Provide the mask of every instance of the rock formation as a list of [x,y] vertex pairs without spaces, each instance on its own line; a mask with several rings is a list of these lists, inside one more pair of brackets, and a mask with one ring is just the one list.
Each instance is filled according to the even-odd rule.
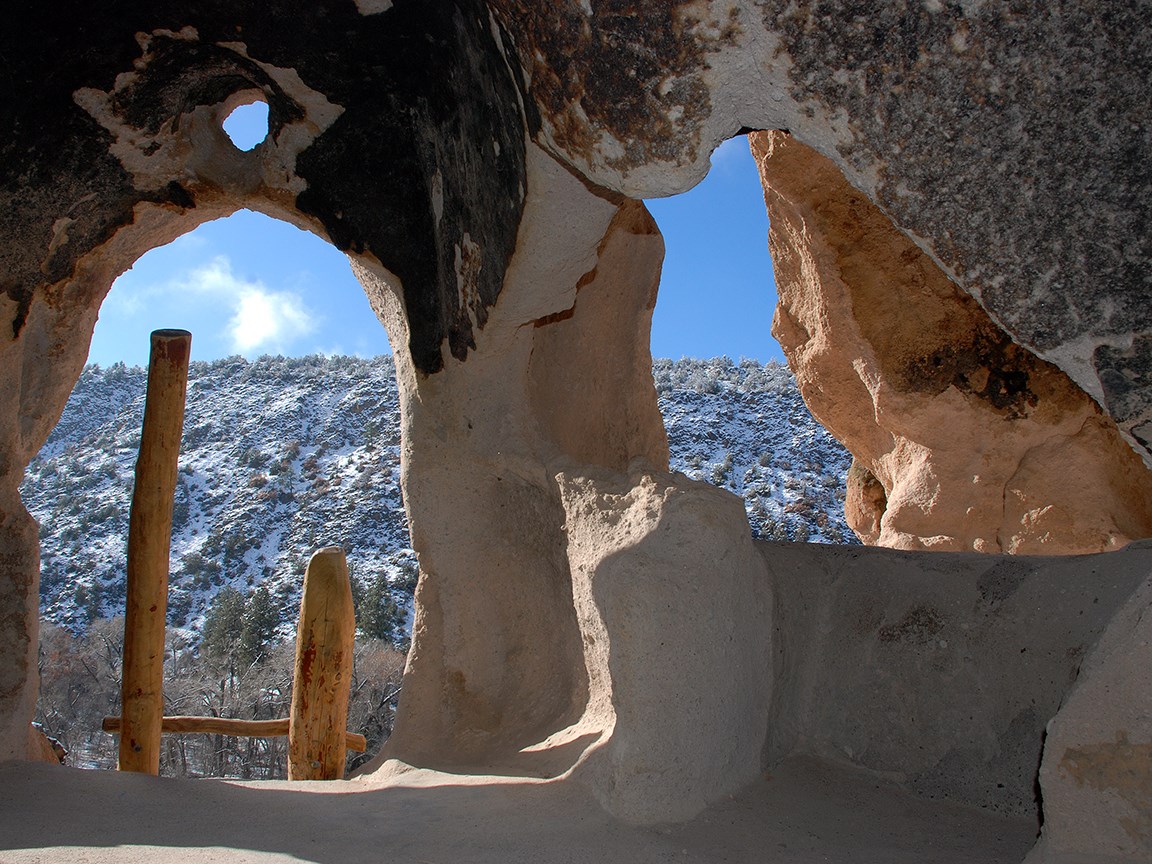
[[[35,684],[37,533],[16,492],[24,466],[43,443],[81,369],[98,308],[113,279],[146,250],[244,206],[313,230],[348,254],[395,347],[403,419],[405,500],[422,571],[401,712],[387,756],[421,766],[568,777],[620,817],[648,822],[683,817],[756,777],[772,723],[836,745],[861,771],[913,765],[917,718],[897,714],[869,726],[878,739],[863,742],[786,707],[796,682],[835,682],[837,656],[787,637],[798,626],[814,638],[842,607],[818,603],[811,618],[786,603],[787,583],[753,552],[739,503],[664,471],[667,455],[651,381],[646,337],[662,244],[637,199],[685,190],[705,173],[713,147],[742,130],[785,129],[827,157],[1011,337],[977,326],[970,341],[940,346],[946,380],[932,367],[908,371],[946,392],[959,372],[967,390],[1003,398],[1002,415],[1063,405],[1075,417],[1047,449],[1034,441],[1029,460],[1065,459],[1063,443],[1083,433],[1101,453],[1081,471],[1125,472],[1114,434],[1087,401],[1074,411],[1030,369],[1028,391],[945,358],[1002,351],[1006,362],[985,365],[1015,373],[1021,346],[1058,366],[1112,417],[1129,444],[1150,462],[1149,263],[1146,84],[1152,65],[1141,9],[1094,4],[891,2],[876,7],[741,0],[603,5],[582,0],[394,0],[229,6],[209,0],[163,0],[108,9],[80,3],[35,6],[3,33],[0,168],[0,616],[0,758],[27,757]],[[951,618],[893,604],[856,624],[893,650],[872,655],[876,678],[899,690],[953,686],[931,661]],[[952,788],[993,783],[1000,741],[1035,742],[1046,719],[1039,707],[959,760],[935,763]],[[1016,542],[965,524],[935,530],[1019,549],[1075,522],[1044,510],[1053,498],[1029,463],[1015,509],[1037,524]],[[219,126],[230,107],[256,97],[270,105],[270,136],[249,153],[234,149]],[[886,490],[885,523],[939,548],[919,521],[934,487]],[[1100,729],[1065,727],[1059,739],[1089,752],[1098,730],[1148,706],[1151,694],[1137,686],[1112,701]],[[1064,601],[1045,594],[1029,634],[1053,651],[1076,649],[1042,617]],[[975,463],[1006,434],[1000,421],[987,432],[970,427],[953,444]],[[1011,677],[1008,652],[960,660],[956,675]],[[1056,806],[1044,828],[1055,856],[1076,825],[1072,807]],[[892,428],[951,423],[953,390],[928,417],[891,418]],[[1112,557],[1072,561],[1082,580],[1114,576]],[[1072,684],[1068,675],[1036,678],[1049,711]],[[909,581],[945,582],[956,573],[923,556]],[[1128,677],[1116,651],[1101,650],[1093,678]],[[1107,805],[1092,853],[1129,818]],[[1124,780],[1106,771],[1093,775],[1106,797],[1125,794]],[[856,508],[876,514],[881,490],[861,483]],[[1017,717],[1015,692],[1005,687],[994,717]],[[703,685],[698,699],[680,689],[679,669]],[[923,463],[925,453],[909,446],[892,459]],[[885,412],[921,407],[884,396]],[[1129,728],[1127,745],[1146,747],[1145,731]],[[865,567],[858,591],[884,579]],[[991,609],[993,630],[1017,632]],[[1128,537],[1142,528],[1108,517]],[[1085,528],[1094,544],[1111,526]],[[1082,492],[1066,477],[1063,500]]]
[[1152,716],[1147,709],[1152,693],[1152,617],[1147,613],[1152,602],[1152,580],[1146,580],[1113,619],[1083,665],[1076,684],[1049,725],[1040,776],[1046,818],[1041,840],[1027,864],[1092,859],[1105,849],[1118,860],[1147,860],[1152,854]]
[[855,456],[846,505],[849,523],[865,543],[908,549],[963,550],[1017,554],[1071,554],[1111,550],[1152,534],[1152,475],[1101,409],[1060,370],[1018,346],[934,262],[846,180],[835,164],[783,132],[752,134],[751,144],[764,184],[779,301],[773,326],[811,411]]

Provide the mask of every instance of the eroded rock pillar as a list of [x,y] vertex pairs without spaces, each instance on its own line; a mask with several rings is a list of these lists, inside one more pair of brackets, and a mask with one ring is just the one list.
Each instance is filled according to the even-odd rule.
[[769,239],[780,297],[772,332],[781,343],[810,411],[854,454],[857,464],[850,493],[849,523],[865,542],[896,548],[1043,554],[1083,553],[1110,550],[1152,534],[1152,475],[1099,406],[1060,370],[1020,347],[866,196],[852,187],[833,163],[784,132],[764,132],[751,135],[771,222]]
[[[475,330],[476,347],[461,361],[445,354],[443,369],[430,375],[418,371],[407,351],[396,352],[403,432],[403,484],[413,543],[421,564],[412,642],[399,717],[385,754],[425,766],[523,764],[521,750],[570,725],[580,714],[587,698],[587,678],[564,547],[564,511],[546,462],[556,450],[543,433],[529,394],[528,372],[537,324],[572,309],[580,279],[597,267],[598,248],[619,206],[596,196],[541,150],[528,146],[528,196],[513,258],[497,303],[488,310],[485,327]],[[357,270],[395,345],[408,342],[405,295],[387,275],[367,264]],[[462,274],[462,292],[468,293],[467,274]],[[569,394],[555,394],[561,404]]]
[[0,760],[34,758],[30,725],[35,709],[37,681],[38,589],[39,554],[36,523],[24,508],[9,477],[5,479],[5,489],[0,505],[0,603],[4,611],[0,619],[0,656],[4,657],[0,669]]
[[39,609],[39,555],[38,526],[19,498],[19,487],[26,464],[43,444],[60,415],[85,360],[96,304],[47,304],[42,298],[30,299],[25,306],[0,293],[0,367],[6,371],[0,382],[0,759],[39,758],[40,746],[30,727],[35,711],[38,682],[37,665]]
[[[440,372],[422,376],[400,352],[397,356],[404,430],[404,486],[413,540],[421,565],[415,624],[399,717],[384,756],[433,767],[472,766],[547,777],[572,770],[616,816],[642,823],[686,818],[757,776],[767,720],[771,604],[762,560],[754,553],[743,505],[731,494],[668,472],[668,448],[652,378],[649,334],[663,252],[659,231],[641,203],[595,193],[540,150],[529,146],[528,199],[516,250],[498,300],[466,361],[448,360]],[[367,264],[359,271],[396,345],[404,340],[403,294]]]
[[755,551],[741,500],[729,492],[679,475],[648,471],[625,474],[587,470],[557,475],[567,517],[568,552],[589,660],[598,665],[586,725],[592,729],[598,721],[606,729],[602,745],[593,750],[580,773],[609,812],[624,820],[647,823],[691,818],[709,804],[739,790],[759,775],[772,690],[771,621],[772,601],[764,562]]

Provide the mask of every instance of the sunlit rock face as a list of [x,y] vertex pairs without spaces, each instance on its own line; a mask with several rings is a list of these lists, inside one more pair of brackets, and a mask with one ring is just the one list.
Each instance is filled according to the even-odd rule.
[[1060,370],[1018,346],[872,203],[848,184],[833,163],[785,133],[754,133],[751,144],[764,183],[779,301],[773,326],[812,413],[855,454],[846,505],[849,523],[865,542],[894,548],[1044,554],[1070,554],[1111,550],[1152,534],[1152,475],[1099,406]]

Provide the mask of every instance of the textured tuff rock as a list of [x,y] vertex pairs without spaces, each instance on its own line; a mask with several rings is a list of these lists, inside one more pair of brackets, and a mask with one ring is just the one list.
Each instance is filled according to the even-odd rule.
[[[1072,815],[1071,803],[1055,813],[1049,808],[1046,788],[1037,801],[1036,772],[1040,760],[1053,758],[1052,716],[1060,717],[1074,698],[1080,668],[1098,640],[1104,650],[1107,634],[1148,576],[1152,550],[1142,543],[1108,555],[1059,557],[982,555],[971,553],[913,553],[883,549],[760,543],[777,603],[774,649],[779,659],[766,750],[771,762],[797,750],[878,773],[899,773],[909,787],[927,798],[943,798],[1009,815],[1013,814],[1061,820]],[[1095,721],[1132,729],[1135,744],[1147,724],[1123,725],[1147,710],[1146,676],[1134,675],[1132,692],[1123,682],[1148,649],[1133,641],[1131,660],[1114,651],[1102,662],[1123,712],[1101,710]],[[1099,740],[1070,734],[1066,740]]]
[[1002,4],[899,1],[864,7],[778,0],[614,4],[608,11],[579,0],[549,4],[546,12],[525,0],[494,0],[493,5],[527,71],[528,89],[541,114],[540,138],[594,181],[639,197],[682,190],[701,175],[714,144],[741,129],[785,129],[835,162],[858,188],[922,245],[1019,342],[1054,363],[1107,408],[1142,456],[1149,456],[1152,318],[1146,262],[1152,242],[1140,226],[1148,219],[1152,172],[1140,154],[1147,148],[1148,118],[1143,83],[1152,73],[1152,42],[1130,36],[1145,31],[1139,11],[1081,2]]
[[1028,864],[1054,864],[1065,861],[1149,860],[1152,855],[1152,579],[1147,578],[1114,618],[1081,669],[1076,685],[1048,726],[1039,780],[1046,818],[1040,842],[1028,860]]
[[850,524],[864,542],[906,549],[922,548],[1034,554],[1082,553],[1115,549],[1134,539],[1152,535],[1152,476],[1100,408],[1061,371],[1017,345],[873,204],[849,185],[832,162],[783,133],[757,133],[750,137],[764,185],[779,302],[773,326],[812,413],[852,451],[857,461],[849,476],[846,512]]
[[[243,206],[313,230],[347,252],[394,344],[403,416],[403,487],[421,572],[412,647],[391,754],[425,766],[496,766],[548,777],[572,768],[610,810],[633,819],[680,817],[753,774],[746,760],[768,733],[777,681],[792,661],[756,588],[765,571],[749,557],[741,508],[662,474],[668,458],[648,371],[647,332],[661,243],[635,198],[684,190],[703,175],[714,145],[742,129],[784,129],[828,158],[997,323],[976,324],[917,355],[932,362],[845,381],[895,439],[869,443],[886,504],[878,531],[898,525],[900,542],[937,548],[964,545],[1021,550],[1059,530],[1087,549],[1104,534],[1139,536],[1146,503],[1090,477],[1132,473],[1111,426],[1063,380],[1040,372],[1020,346],[1053,362],[1104,408],[1135,448],[1149,454],[1149,193],[1147,84],[1152,58],[1142,7],[1082,2],[997,4],[899,0],[876,4],[725,0],[662,3],[496,0],[227,4],[214,0],[162,0],[144,5],[39,4],[0,37],[6,71],[0,91],[0,415],[0,758],[27,756],[35,680],[36,534],[15,490],[24,467],[44,441],[80,371],[97,310],[113,279],[146,250]],[[935,478],[924,430],[949,426],[972,399],[990,404],[987,426],[953,429],[950,461],[973,477],[1023,451],[1015,475],[978,483],[954,526],[931,527],[934,498],[956,478]],[[938,617],[910,610],[877,626],[903,652],[879,658],[884,682],[922,689]],[[270,103],[270,137],[247,155],[233,149],[218,126],[229,107],[255,97]],[[695,701],[684,725],[643,676],[688,668],[724,710]],[[1095,494],[1110,524],[1085,525],[1054,510],[1047,460],[1079,465],[1059,488],[1064,502]],[[688,645],[695,585],[709,586],[714,645]],[[612,737],[566,737],[603,699],[611,685]],[[839,737],[877,771],[906,756]],[[617,518],[636,521],[615,550],[587,545]],[[880,492],[861,471],[853,507],[877,514]],[[979,678],[1010,669],[1000,654],[957,667]],[[1003,509],[1028,531],[1002,536],[981,514]],[[892,334],[916,333],[908,303],[888,309]],[[806,681],[834,678],[835,658],[815,651]],[[843,432],[867,440],[882,427],[866,417]],[[1017,414],[1059,433],[1031,440]],[[920,716],[888,718],[912,741]],[[937,291],[916,257],[907,260],[926,293]],[[1047,705],[1067,684],[1040,678]],[[1131,703],[1120,695],[1105,713],[1118,722]],[[1085,558],[1083,577],[1118,566]],[[767,672],[758,659],[766,648],[783,651]],[[920,577],[950,579],[921,558]],[[940,768],[954,782],[970,760]]]
[[654,822],[688,817],[752,781],[759,774],[764,720],[772,696],[771,631],[763,626],[772,615],[772,599],[762,565],[743,526],[742,508],[736,496],[703,483],[688,481],[681,475],[595,473],[589,476],[557,475],[567,517],[567,550],[573,578],[573,593],[583,633],[590,689],[587,713],[569,735],[599,736],[576,775],[589,783],[608,811],[629,821]]

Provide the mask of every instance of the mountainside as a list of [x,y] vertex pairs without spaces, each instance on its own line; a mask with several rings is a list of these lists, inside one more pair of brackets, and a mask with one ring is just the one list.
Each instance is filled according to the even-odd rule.
[[[293,633],[304,567],[312,550],[332,543],[344,547],[360,590],[397,604],[397,642],[407,633],[417,568],[408,533],[399,483],[399,416],[392,358],[309,357],[266,357],[252,363],[239,358],[192,364],[174,515],[169,602],[169,624],[198,633],[213,598],[227,585],[244,593],[261,584],[270,591],[282,635]],[[842,517],[844,479],[851,457],[810,417],[785,366],[724,359],[655,361],[654,374],[671,446],[673,469],[743,494],[754,534],[774,539],[856,542]],[[47,620],[74,628],[123,612],[127,526],[147,372],[119,365],[86,367],[54,432],[29,467],[20,492],[41,527],[41,611]]]

